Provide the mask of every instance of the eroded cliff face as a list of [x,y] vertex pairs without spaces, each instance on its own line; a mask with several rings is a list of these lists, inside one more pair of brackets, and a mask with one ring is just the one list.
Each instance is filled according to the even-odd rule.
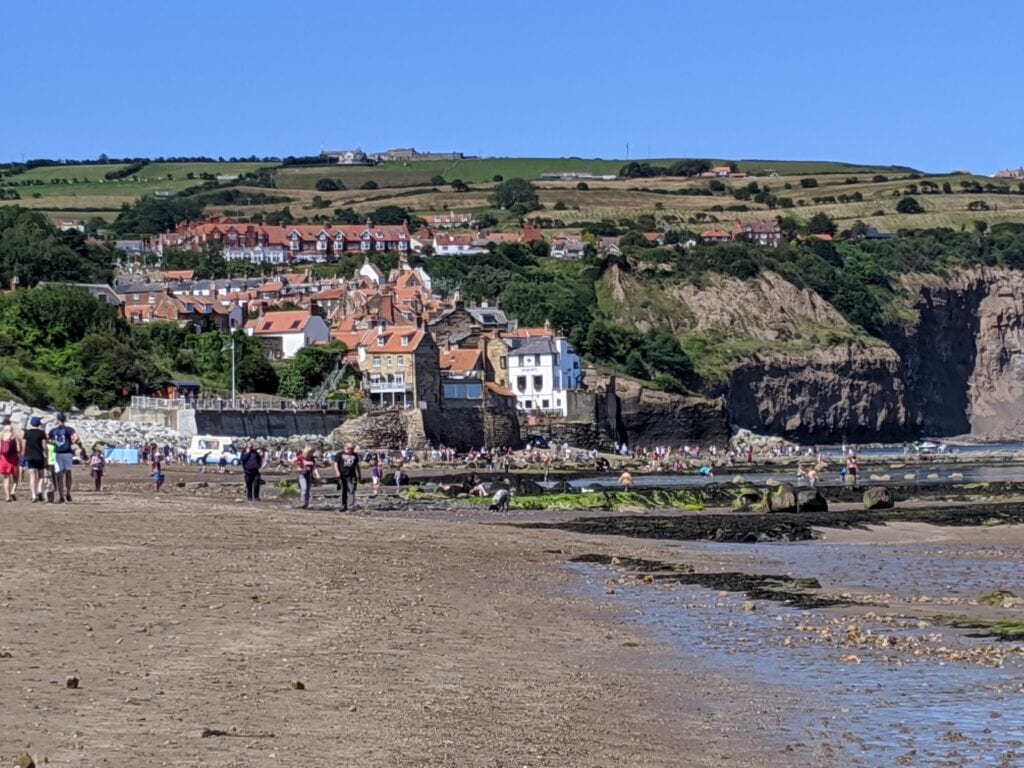
[[1005,269],[985,268],[959,271],[942,280],[931,276],[909,275],[903,280],[919,323],[914,329],[891,334],[890,341],[901,357],[914,421],[923,434],[942,436],[970,434],[994,438],[1018,438],[1024,435],[1024,273]]
[[904,439],[912,428],[905,387],[901,377],[899,356],[888,346],[848,346],[817,349],[799,354],[757,356],[735,369],[730,380],[727,399],[729,415],[734,425],[758,432],[776,434],[805,443],[886,441]]
[[908,295],[905,314],[915,322],[890,329],[883,343],[826,339],[823,327],[848,335],[852,329],[840,314],[816,293],[799,289],[772,272],[750,281],[715,276],[700,287],[680,285],[664,290],[646,307],[635,299],[644,289],[643,282],[630,276],[612,275],[613,298],[629,309],[621,318],[645,330],[661,322],[677,332],[742,337],[764,342],[763,348],[738,360],[727,381],[726,404],[731,425],[807,443],[851,441],[901,441],[920,436],[951,436],[967,434],[996,439],[1024,439],[1024,272],[992,268],[960,270],[948,276],[907,275],[902,284]]

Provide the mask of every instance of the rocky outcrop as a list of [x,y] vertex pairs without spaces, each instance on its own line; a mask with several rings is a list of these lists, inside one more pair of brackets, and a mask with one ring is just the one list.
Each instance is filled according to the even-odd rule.
[[627,444],[637,446],[693,444],[706,446],[711,445],[723,446],[728,444],[731,432],[724,399],[682,396],[648,388],[635,381],[619,380],[616,387],[619,403],[620,429],[624,429]]
[[804,443],[838,442],[844,439],[856,442],[905,439],[913,425],[908,411],[898,355],[887,346],[863,346],[850,344],[842,347],[827,347],[802,353],[759,355],[734,370],[730,379],[727,398],[729,416],[735,426],[775,434]]

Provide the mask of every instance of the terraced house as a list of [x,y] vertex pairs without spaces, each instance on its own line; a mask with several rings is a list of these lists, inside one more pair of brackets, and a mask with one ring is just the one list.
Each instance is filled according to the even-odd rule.
[[357,361],[363,376],[363,389],[376,407],[423,408],[438,404],[440,398],[439,349],[431,334],[420,325],[390,325],[386,322],[382,322],[365,333],[358,344]]

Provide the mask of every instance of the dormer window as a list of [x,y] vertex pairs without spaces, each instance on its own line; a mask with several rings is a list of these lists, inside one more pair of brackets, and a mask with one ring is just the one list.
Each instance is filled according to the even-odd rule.
[[404,347],[409,346],[411,339],[409,336],[403,336],[401,339],[401,345]]
[[386,341],[385,337],[381,335],[377,337],[377,345],[382,347],[385,346]]

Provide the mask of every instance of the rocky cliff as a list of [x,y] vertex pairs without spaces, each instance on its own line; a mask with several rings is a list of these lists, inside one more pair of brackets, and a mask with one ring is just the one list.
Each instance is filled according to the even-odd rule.
[[912,430],[913,424],[907,405],[906,389],[902,379],[899,356],[890,347],[845,345],[810,350],[802,353],[757,355],[735,369],[730,379],[727,398],[729,416],[734,425],[757,432],[781,435],[807,443],[838,442],[845,439],[856,442],[903,440]]
[[[613,315],[642,329],[664,324],[685,339],[699,337],[708,354],[729,353],[727,383],[723,388],[731,425],[784,436],[805,443],[850,441],[899,441],[921,436],[950,436],[970,433],[980,437],[1007,439],[1024,437],[1024,272],[989,268],[958,271],[948,276],[908,275],[902,280],[906,296],[902,324],[890,327],[883,340],[862,337],[822,296],[796,287],[772,272],[750,281],[713,275],[701,285],[645,286],[640,278],[611,271],[608,276]],[[656,418],[643,428],[656,428]]]
[[958,435],[967,433],[989,438],[1019,438],[1024,436],[1024,272],[986,268],[958,271],[945,278],[917,275],[906,276],[903,283],[911,298],[909,304],[918,320],[916,327],[892,333],[888,339],[902,359],[902,376],[907,385],[912,419],[922,433],[934,435]]

